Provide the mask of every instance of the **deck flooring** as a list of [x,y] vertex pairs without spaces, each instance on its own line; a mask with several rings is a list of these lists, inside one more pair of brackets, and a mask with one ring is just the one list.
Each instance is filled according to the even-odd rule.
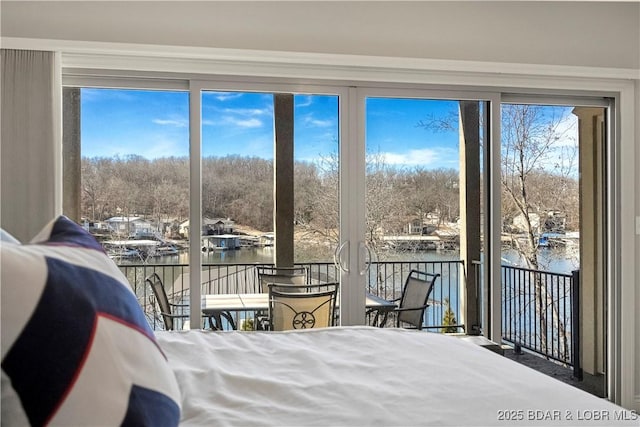
[[552,377],[578,388],[602,398],[602,392],[593,384],[588,381],[580,381],[574,377],[572,367],[560,364],[534,354],[523,351],[523,352],[517,355],[511,347],[504,350],[504,356],[508,358]]

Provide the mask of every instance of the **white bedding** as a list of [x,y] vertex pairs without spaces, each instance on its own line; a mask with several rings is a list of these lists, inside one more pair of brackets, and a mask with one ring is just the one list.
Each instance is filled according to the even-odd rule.
[[182,394],[182,425],[212,426],[309,425],[339,426],[508,425],[613,425],[618,418],[627,418],[626,425],[640,425],[640,419],[636,414],[528,368],[476,345],[451,336],[398,329],[382,329],[366,327],[344,327],[290,332],[210,332],[202,331],[158,332],[157,337],[176,375]]

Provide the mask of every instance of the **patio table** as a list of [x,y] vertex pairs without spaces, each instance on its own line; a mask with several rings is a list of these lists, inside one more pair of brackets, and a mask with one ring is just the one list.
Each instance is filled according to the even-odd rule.
[[[222,330],[221,313],[226,312],[255,311],[267,311],[269,307],[268,293],[247,293],[245,294],[206,294],[202,296],[202,302],[201,309],[203,314],[213,318],[218,328]],[[394,310],[398,306],[394,303],[372,294],[366,293],[366,310],[377,310],[382,312],[386,312]]]

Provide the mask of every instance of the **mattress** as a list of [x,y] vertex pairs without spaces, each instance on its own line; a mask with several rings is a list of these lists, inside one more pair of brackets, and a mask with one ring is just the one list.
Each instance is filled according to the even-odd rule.
[[180,425],[253,426],[271,425],[284,426],[328,426],[531,425],[639,425],[640,419],[637,414],[540,373],[474,344],[452,336],[393,328],[383,329],[368,327],[342,327],[289,332],[199,331],[157,332],[157,338],[177,378],[181,393],[182,416]]

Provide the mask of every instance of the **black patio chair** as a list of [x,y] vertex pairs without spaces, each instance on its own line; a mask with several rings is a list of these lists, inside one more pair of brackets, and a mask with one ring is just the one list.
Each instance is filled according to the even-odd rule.
[[[401,297],[390,301],[398,304],[398,307],[390,312],[395,314],[395,327],[408,326],[422,331],[424,314],[426,309],[429,305],[429,297],[433,289],[436,279],[441,275],[437,273],[428,273],[412,269],[407,277],[403,288]],[[388,312],[385,312],[379,326],[383,328],[386,324]],[[374,324],[378,324],[378,312],[376,312],[374,319]]]
[[[190,304],[176,304],[170,302],[165,290],[162,280],[155,272],[145,278],[145,282],[149,284],[153,292],[165,325],[165,330],[174,330],[176,325],[175,319],[189,319],[190,316],[187,310]],[[212,316],[208,316],[203,315],[208,321],[210,329],[222,329],[222,325],[217,324],[214,320]],[[235,323],[230,313],[224,312],[220,315],[227,320],[232,329],[235,329]]]
[[[308,283],[308,271],[306,267],[286,267],[264,266],[258,266],[256,269],[258,280],[259,293],[269,293],[268,287],[269,283],[275,283],[301,285]],[[255,313],[255,326],[257,330],[263,330],[268,328],[269,319],[267,313],[261,311]]]
[[273,331],[280,331],[296,329],[308,329],[335,326],[337,294],[339,283],[330,283],[298,285],[290,285],[275,283],[268,284],[269,294],[269,329]]
[[268,283],[279,283],[286,284],[303,285],[309,283],[308,275],[308,271],[306,267],[285,267],[263,266],[258,266],[256,269],[259,287],[261,293],[268,293]]

